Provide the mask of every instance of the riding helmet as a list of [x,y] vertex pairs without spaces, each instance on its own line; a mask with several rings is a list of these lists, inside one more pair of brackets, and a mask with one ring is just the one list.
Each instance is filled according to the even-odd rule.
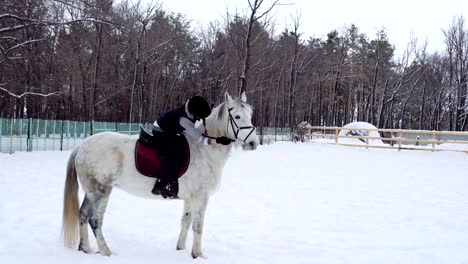
[[188,105],[188,111],[196,118],[204,118],[208,117],[211,113],[211,108],[206,100],[202,97],[198,96],[194,96],[189,100]]

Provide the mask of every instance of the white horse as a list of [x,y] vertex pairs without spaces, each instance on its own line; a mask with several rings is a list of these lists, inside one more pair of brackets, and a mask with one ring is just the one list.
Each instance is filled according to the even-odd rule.
[[[79,244],[78,249],[86,253],[91,253],[87,226],[88,222],[97,241],[99,253],[107,256],[111,255],[111,251],[105,241],[102,231],[103,218],[113,186],[119,188],[131,194],[145,198],[162,199],[159,195],[153,195],[151,191],[155,183],[155,178],[146,177],[138,172],[135,165],[135,150],[136,138],[112,132],[106,132],[94,135],[83,141],[79,147],[72,152],[67,165],[67,174],[64,193],[63,224],[63,237],[65,246],[71,248],[75,246],[79,236]],[[201,245],[205,211],[209,197],[215,190],[220,182],[222,171],[233,145],[203,145],[196,142],[187,137],[189,143],[191,162],[186,172],[179,180],[179,198],[184,199],[184,208],[180,233],[177,244],[177,250],[185,249],[187,233],[192,223],[193,235],[192,258],[203,257]],[[254,150],[258,146],[259,140],[251,123],[252,107],[246,103],[247,99],[244,92],[239,98],[234,99],[226,93],[224,102],[215,108],[206,120],[208,134],[213,137],[226,136],[237,141],[233,144],[241,144],[244,150]],[[86,195],[79,209],[77,177]]]

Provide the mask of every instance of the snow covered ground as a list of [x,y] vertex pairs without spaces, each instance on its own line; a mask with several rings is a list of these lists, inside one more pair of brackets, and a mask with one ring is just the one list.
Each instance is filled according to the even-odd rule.
[[63,189],[66,161],[70,152],[17,152],[12,155],[0,153],[0,263],[283,263],[468,263],[468,154],[445,152],[438,153],[373,149],[361,149],[318,143],[289,143],[283,142],[261,147],[255,152],[235,151],[227,164],[220,189],[211,199],[206,216],[203,247],[208,259],[192,260],[190,256],[191,235],[185,251],[175,251],[182,208],[182,201],[155,201],[136,198],[116,189],[112,193],[104,224],[104,234],[114,256],[89,255],[63,248],[60,239]]

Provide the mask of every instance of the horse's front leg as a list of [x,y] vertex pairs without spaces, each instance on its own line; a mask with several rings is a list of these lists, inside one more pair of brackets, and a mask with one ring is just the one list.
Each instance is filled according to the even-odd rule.
[[182,250],[186,248],[186,244],[187,234],[189,229],[192,222],[192,214],[191,205],[190,201],[188,199],[184,200],[184,206],[182,218],[181,223],[181,229],[178,240],[177,245],[177,250]]
[[192,257],[195,258],[199,257],[203,257],[201,242],[202,234],[203,233],[204,217],[207,205],[208,199],[208,194],[203,194],[193,199],[191,204],[193,225],[192,224],[193,235]]

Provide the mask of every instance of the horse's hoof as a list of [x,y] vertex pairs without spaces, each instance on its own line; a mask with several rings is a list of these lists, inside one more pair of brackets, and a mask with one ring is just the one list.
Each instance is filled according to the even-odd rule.
[[193,250],[191,254],[193,259],[195,259],[199,257],[205,259],[206,259],[208,258],[201,253],[202,252],[197,253],[196,254]]
[[103,245],[101,245],[97,248],[99,248],[99,253],[104,256],[110,256],[112,255],[111,251],[107,245],[105,244]]
[[100,251],[96,252],[96,254],[100,254],[104,256],[111,256],[112,255],[110,251],[106,252],[103,252]]
[[78,251],[81,251],[87,254],[89,254],[93,253],[91,249],[88,247],[83,246],[80,244],[78,248]]
[[185,246],[181,246],[177,245],[176,249],[179,250],[184,250],[185,248]]

